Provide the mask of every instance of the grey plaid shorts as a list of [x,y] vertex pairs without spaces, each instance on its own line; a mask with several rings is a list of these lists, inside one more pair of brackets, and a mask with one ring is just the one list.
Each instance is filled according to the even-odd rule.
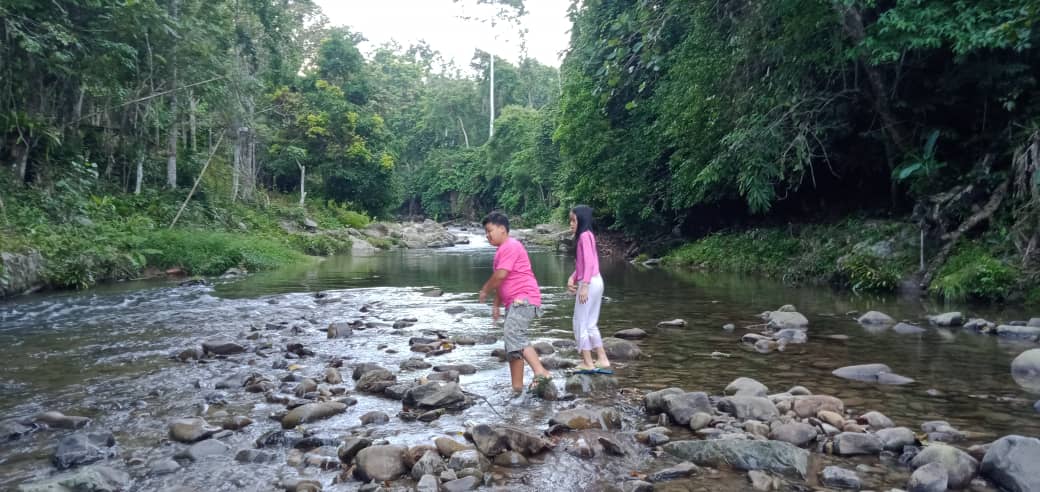
[[507,311],[503,325],[505,350],[509,360],[517,360],[522,358],[521,351],[530,345],[527,334],[528,327],[533,319],[542,315],[543,311],[541,307],[526,303],[525,300],[520,303],[514,303]]

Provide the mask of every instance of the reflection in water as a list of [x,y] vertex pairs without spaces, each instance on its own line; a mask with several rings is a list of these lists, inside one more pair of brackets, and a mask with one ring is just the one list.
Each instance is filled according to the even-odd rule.
[[[62,293],[22,298],[0,305],[0,413],[22,418],[50,409],[95,418],[93,428],[115,431],[122,459],[133,457],[138,470],[180,448],[164,438],[169,418],[213,413],[202,397],[217,390],[226,394],[232,414],[248,415],[258,423],[228,439],[234,448],[248,447],[259,434],[272,428],[266,416],[282,407],[265,402],[262,396],[214,389],[216,383],[249,369],[226,359],[195,365],[173,363],[167,356],[214,334],[242,339],[254,329],[267,339],[266,323],[285,322],[301,333],[287,337],[319,352],[313,368],[303,359],[303,375],[321,373],[321,357],[343,357],[350,364],[372,361],[393,369],[410,355],[406,339],[432,329],[451,335],[501,333],[490,321],[490,308],[476,303],[476,292],[489,274],[494,251],[475,233],[469,246],[433,251],[395,251],[366,256],[333,258],[206,287],[180,288],[166,282],[117,284],[86,293]],[[842,398],[853,411],[878,410],[913,430],[926,420],[943,419],[963,430],[979,432],[978,442],[1008,433],[1040,435],[1040,423],[1031,410],[1032,397],[1012,381],[1009,361],[1033,343],[1007,341],[952,329],[929,329],[921,335],[899,335],[887,329],[864,330],[845,313],[875,309],[926,327],[924,315],[955,308],[996,321],[1029,318],[1015,309],[938,306],[912,298],[862,298],[815,288],[793,288],[760,278],[638,268],[623,262],[604,260],[601,266],[607,287],[600,327],[605,336],[624,328],[642,327],[650,336],[640,343],[647,358],[618,366],[623,385],[647,391],[671,386],[717,394],[737,376],[755,377],[776,393],[795,385]],[[461,377],[464,388],[487,397],[510,422],[543,430],[549,414],[564,404],[509,397],[507,369],[488,355],[494,346],[477,344],[439,357],[433,363],[469,363],[478,366],[477,374]],[[543,489],[592,487],[600,479],[613,484],[633,470],[657,469],[647,449],[635,446],[639,451],[624,459],[584,461],[558,452],[546,464],[522,471],[524,485]],[[182,484],[203,489],[234,482],[245,488],[268,487],[279,477],[296,475],[281,459],[274,465],[227,466],[229,459],[200,464],[167,478],[140,478],[141,491]],[[569,339],[573,300],[563,288],[573,266],[570,258],[546,251],[531,251],[533,267],[545,294],[546,314],[536,327],[538,338]],[[791,303],[810,319],[809,343],[766,355],[745,350],[739,342],[746,326],[760,323],[757,313]],[[0,444],[0,488],[49,473],[55,434],[39,431],[27,439]],[[397,421],[372,430],[373,435],[403,444],[428,444],[434,435],[459,432],[467,421],[497,422],[500,418],[483,402],[465,411],[428,424]],[[918,382],[898,387],[843,381],[830,374],[837,366],[881,362]],[[373,409],[396,415],[399,403],[359,394],[357,407],[316,427],[321,434],[336,437],[356,431],[359,416]],[[326,340],[322,328],[329,322],[356,318],[367,302],[387,326],[366,330],[349,339]],[[394,319],[413,315],[421,321],[401,334],[388,327]],[[646,423],[637,408],[624,406],[629,429]],[[712,488],[742,490],[743,477],[729,477]],[[658,321],[679,317],[691,322],[684,328],[656,327]],[[437,286],[445,291],[443,298],[422,297],[422,286]],[[254,366],[267,370],[274,360],[268,357],[248,356]],[[888,485],[902,486],[906,478],[897,474]],[[444,312],[452,306],[465,308],[461,315]],[[721,329],[726,322],[738,325],[732,333]],[[312,292],[326,291],[325,299],[314,298]],[[397,354],[375,349],[384,344]]]

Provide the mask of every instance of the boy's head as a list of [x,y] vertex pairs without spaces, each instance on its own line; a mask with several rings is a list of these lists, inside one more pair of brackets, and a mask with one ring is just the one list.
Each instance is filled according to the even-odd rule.
[[497,247],[504,243],[509,235],[509,219],[505,214],[498,212],[492,212],[483,219],[482,224],[484,227],[487,239],[490,244]]

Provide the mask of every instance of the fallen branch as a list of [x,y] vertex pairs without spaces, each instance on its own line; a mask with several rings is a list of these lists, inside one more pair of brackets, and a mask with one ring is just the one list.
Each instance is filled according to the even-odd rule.
[[213,148],[208,158],[198,176],[192,188],[189,193],[169,227],[170,230],[174,227],[190,199],[193,195],[211,161],[223,140],[225,134],[222,133],[217,143]]

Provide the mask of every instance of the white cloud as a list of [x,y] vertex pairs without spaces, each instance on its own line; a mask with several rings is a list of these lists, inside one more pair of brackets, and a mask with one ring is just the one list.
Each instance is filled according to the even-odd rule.
[[[361,46],[362,52],[369,52],[380,44],[395,40],[404,47],[422,39],[461,67],[467,67],[475,49],[492,50],[500,57],[514,61],[518,60],[520,53],[519,37],[515,27],[498,25],[493,33],[490,25],[474,20],[464,20],[463,16],[486,15],[489,11],[487,6],[477,6],[475,1],[427,0],[315,0],[334,25],[345,25],[365,36],[369,40]],[[558,67],[560,63],[560,52],[567,48],[571,23],[566,14],[569,0],[526,0],[527,14],[522,21],[528,32],[526,37],[528,55],[545,64]]]

